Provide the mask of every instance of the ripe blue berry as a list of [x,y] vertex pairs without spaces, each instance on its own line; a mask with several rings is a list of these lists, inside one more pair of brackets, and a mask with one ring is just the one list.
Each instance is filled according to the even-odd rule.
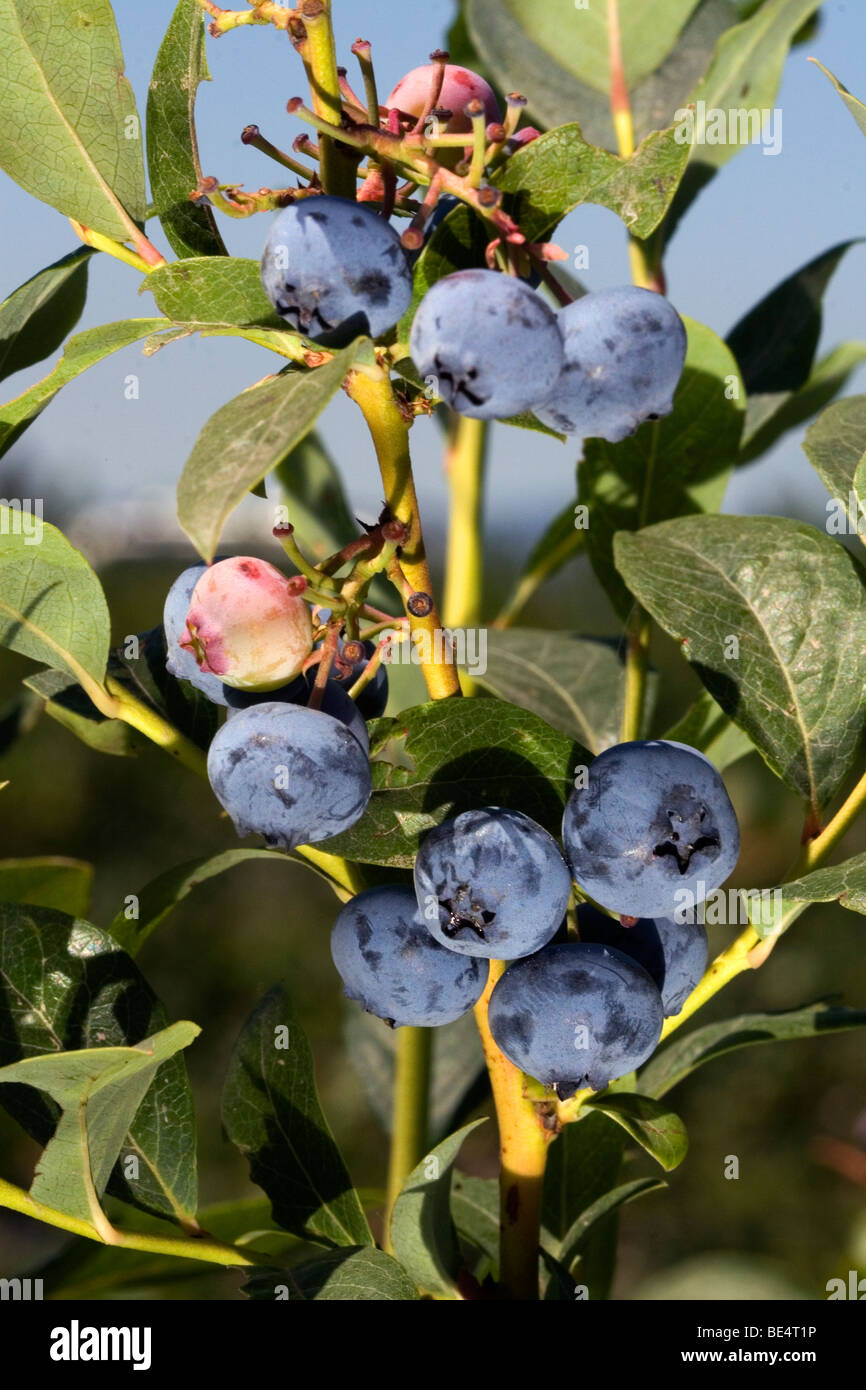
[[563,362],[563,345],[555,314],[523,281],[499,272],[471,268],[437,280],[422,301],[414,318],[410,339],[411,355],[422,378],[431,380],[437,393],[460,414],[481,419],[507,418],[538,407],[554,390]]
[[166,597],[164,608],[163,623],[167,648],[166,668],[175,678],[184,679],[207,696],[212,702],[223,705],[227,704],[223,683],[220,677],[206,672],[202,672],[192,652],[179,645],[186,632],[186,620],[193,591],[198,580],[208,566],[201,563],[187,568],[175,579]]
[[563,820],[563,842],[576,884],[602,906],[616,914],[638,917],[670,917],[692,897],[688,905],[695,907],[732,873],[739,855],[739,834],[736,816],[719,773],[704,755],[679,743],[658,740],[629,742],[606,749],[588,768],[588,786],[576,789],[569,798]]
[[649,290],[630,286],[590,293],[560,311],[558,319],[566,350],[560,376],[547,403],[536,409],[539,420],[558,431],[617,442],[632,434],[642,422],[670,414],[673,408],[673,395],[682,373],[686,351],[686,330],[680,317],[666,298]]
[[397,233],[386,220],[364,204],[329,196],[313,196],[289,205],[279,213],[272,224],[262,256],[262,280],[265,292],[278,313],[293,327],[315,341],[335,345],[363,334],[376,338],[394,326],[409,305],[412,293],[411,272]]
[[425,837],[415,862],[415,892],[426,925],[435,938],[454,952],[487,958],[512,959],[537,951],[553,937],[565,913],[571,886],[568,868],[555,841],[541,826],[520,812],[496,807],[462,813],[442,823]]
[[359,1001],[367,1011],[395,1025],[437,1027],[455,1021],[472,1008],[482,994],[488,972],[478,960],[459,955],[438,944],[426,929],[411,886],[391,884],[370,889],[353,898],[339,913],[331,935],[331,953],[348,997]]
[[577,913],[578,928],[581,942],[592,942],[615,948],[644,967],[655,982],[661,994],[665,1017],[677,1015],[703,975],[706,967],[708,950],[706,929],[700,922],[682,922],[662,917],[639,919],[634,926],[628,927],[601,912],[590,904],[580,904]]
[[[287,703],[302,706],[307,705],[315,676],[309,673],[273,691],[261,692],[242,691],[227,686],[224,691],[228,708],[227,718],[233,718],[241,710],[259,704],[270,702]],[[359,707],[337,680],[329,678],[326,684],[320,708],[326,714],[336,719],[352,732],[359,742],[365,753],[369,755],[369,738],[364,717]]]
[[549,945],[539,952],[510,966],[495,986],[490,999],[489,1022],[495,1042],[513,1064],[565,1097],[586,1085],[597,1091],[641,1065],[655,1050],[664,1020],[660,991],[643,967],[618,951],[601,945],[569,942]]
[[357,737],[330,715],[301,706],[270,700],[239,711],[216,733],[208,752],[208,775],[216,797],[232,818],[239,835],[262,834],[268,846],[289,849],[330,838],[353,826],[363,813],[372,791],[369,761]]

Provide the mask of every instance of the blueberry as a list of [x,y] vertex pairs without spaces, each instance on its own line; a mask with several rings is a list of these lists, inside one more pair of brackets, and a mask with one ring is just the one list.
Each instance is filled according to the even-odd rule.
[[262,281],[266,294],[278,313],[293,327],[315,341],[335,346],[363,334],[376,338],[394,326],[411,303],[412,275],[397,233],[385,219],[365,205],[336,197],[316,195],[289,205],[273,221],[262,256]]
[[223,683],[218,676],[201,671],[192,652],[178,645],[186,630],[186,620],[192,594],[198,580],[208,566],[202,563],[186,568],[174,581],[165,600],[163,620],[167,652],[166,668],[175,678],[187,680],[213,702],[222,705],[227,704]]
[[390,884],[369,889],[351,900],[339,913],[331,935],[331,953],[348,997],[359,1001],[367,1011],[396,1025],[436,1027],[455,1021],[475,1005],[486,984],[487,972],[480,961],[456,954],[437,943],[426,929],[411,886]]
[[435,938],[454,952],[487,958],[512,959],[535,952],[555,935],[565,912],[571,888],[569,870],[555,841],[542,827],[521,812],[495,807],[461,813],[427,834],[415,859],[415,890],[424,921]]
[[[314,679],[314,673],[309,673],[273,691],[263,692],[242,691],[226,686],[224,690],[228,711],[227,718],[234,718],[239,711],[262,703],[275,702],[307,706]],[[360,708],[337,680],[328,678],[320,708],[326,714],[338,720],[356,737],[365,753],[369,755],[369,740],[365,719]]]
[[239,835],[262,834],[268,846],[289,849],[330,838],[353,826],[363,813],[372,791],[369,761],[357,737],[329,714],[293,704],[268,701],[238,711],[215,735],[208,752],[208,776],[217,798],[233,820]]
[[673,408],[673,395],[682,373],[687,345],[685,325],[669,301],[653,291],[627,286],[585,295],[560,311],[558,320],[566,349],[561,373],[547,404],[535,410],[540,421],[561,432],[618,442],[634,432],[642,422],[670,414]]
[[423,298],[414,319],[410,339],[411,355],[422,378],[432,378],[442,399],[463,415],[483,419],[506,418],[534,409],[548,398],[555,387],[563,361],[563,345],[554,311],[522,281],[506,274],[478,269],[459,271],[437,281]]
[[634,926],[627,927],[588,904],[578,906],[577,917],[580,940],[613,947],[637,962],[648,972],[660,990],[665,1017],[677,1015],[705,972],[708,950],[706,930],[701,923],[689,921],[681,922],[666,917],[640,918]]
[[[387,671],[384,665],[380,664],[369,684],[363,688],[355,701],[365,721],[380,717],[384,714],[389,694],[389,689]],[[362,675],[369,659],[375,653],[376,645],[373,641],[367,640],[363,644],[367,653],[366,657],[354,663],[351,674],[344,677],[338,675],[333,677],[344,690],[350,688]]]
[[737,863],[740,842],[736,817],[720,775],[706,757],[689,747],[669,741],[635,741],[613,746],[599,755],[589,767],[587,787],[575,789],[568,800],[563,821],[563,840],[576,884],[604,908],[633,917],[669,917],[698,904],[730,875]]
[[653,1052],[659,1040],[663,1021],[662,999],[655,984],[644,968],[621,952],[602,945],[571,942],[550,945],[534,955],[512,964],[492,990],[488,1018],[495,1042],[512,1063],[546,1086],[553,1086],[564,1097],[585,1086],[597,1091],[641,1065]]

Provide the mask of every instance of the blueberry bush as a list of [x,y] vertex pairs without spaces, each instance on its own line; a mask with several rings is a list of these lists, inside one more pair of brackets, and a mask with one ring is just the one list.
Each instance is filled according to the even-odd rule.
[[[866,913],[866,854],[845,858],[841,842],[866,805],[866,584],[866,397],[838,397],[866,349],[849,343],[816,362],[823,292],[849,243],[789,272],[727,336],[679,314],[665,282],[665,247],[694,200],[743,142],[763,137],[789,49],[809,33],[819,0],[592,1],[462,0],[449,40],[380,98],[373,33],[336,52],[330,0],[222,8],[208,0],[179,0],[154,63],[145,121],[135,110],[109,0],[0,0],[0,167],[69,223],[82,245],[20,286],[0,305],[0,372],[4,377],[64,350],[47,375],[0,408],[0,450],[8,450],[66,383],[118,350],[140,342],[147,356],[192,336],[234,336],[272,352],[272,370],[207,419],[178,479],[177,514],[189,561],[136,637],[111,650],[109,608],[94,568],[51,522],[0,502],[0,641],[33,662],[29,692],[97,757],[148,740],[200,779],[200,816],[228,815],[246,845],[202,863],[173,863],[126,898],[107,926],[88,921],[87,882],[68,861],[0,860],[0,1103],[43,1150],[29,1191],[0,1178],[0,1203],[77,1237],[65,1267],[146,1255],[150,1271],[238,1269],[251,1299],[607,1299],[612,1284],[619,1208],[666,1185],[623,1168],[635,1148],[669,1172],[686,1159],[687,1134],[667,1095],[688,1074],[730,1050],[864,1027],[866,1000],[815,1004],[700,1023],[699,1010],[739,974],[773,968],[776,945],[813,902]],[[281,984],[267,992],[241,1030],[222,1089],[222,1123],[267,1201],[198,1208],[194,1107],[183,1054],[209,1020],[171,1022],[135,958],[196,883],[262,855],[291,857],[333,889],[332,958],[353,1011],[366,1010],[382,1044],[367,1084],[391,1110],[390,1151],[380,1192],[356,1189],[317,1099],[311,1051]],[[291,154],[248,125],[241,140],[274,160],[278,186],[250,192],[202,171],[194,111],[209,44],[249,25],[288,53]],[[575,502],[548,523],[498,615],[483,610],[482,470],[491,420],[519,432],[529,458],[540,431],[578,462]],[[804,451],[847,518],[850,540],[786,518],[719,514],[730,476],[792,430],[805,430]],[[802,834],[783,882],[725,888],[737,868],[741,834],[722,774],[750,752],[802,803]],[[519,625],[526,601],[578,554],[586,555],[621,625],[606,641]],[[379,459],[383,505],[375,524],[354,524],[336,465],[310,446],[317,418],[342,389]],[[413,481],[411,434],[443,425],[448,439],[452,512],[443,595],[435,593]],[[599,204],[620,218],[630,282],[587,293],[556,240],[558,224],[581,204]],[[117,257],[141,283],[146,315],[75,332],[93,256]],[[673,637],[704,691],[670,726],[658,721],[649,649],[654,630]],[[499,1130],[499,1177],[454,1178],[462,1142],[483,1121]],[[254,556],[220,554],[225,520],[251,492],[260,497],[261,545]],[[387,673],[410,649],[425,678],[427,700],[403,709]],[[261,221],[261,261],[231,255],[231,218]],[[730,926],[729,945],[709,964],[705,920]],[[465,639],[483,632],[487,660],[467,670]],[[866,107],[826,72],[865,134]],[[346,1064],[370,1072],[369,1055],[349,1045]]]

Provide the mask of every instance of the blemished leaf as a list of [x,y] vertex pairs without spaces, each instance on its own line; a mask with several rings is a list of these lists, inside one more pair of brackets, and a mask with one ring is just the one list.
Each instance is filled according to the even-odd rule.
[[825,75],[833,85],[862,132],[866,136],[866,105],[849,91],[840,81],[837,77],[815,58],[810,58],[809,61],[813,62]]
[[[0,961],[0,1066],[49,1053],[106,1047],[132,1047],[168,1026],[164,1009],[130,958],[106,932],[79,918],[48,908],[0,904],[3,955]],[[156,1215],[184,1220],[194,1217],[197,1200],[193,1101],[182,1055],[163,1062],[124,1139],[121,1157],[138,1159],[138,1177],[126,1176],[120,1163],[112,1172],[107,1192]],[[0,1103],[36,1141],[45,1147],[54,1131],[58,1109],[30,1087],[14,1085],[0,1089]]]
[[822,298],[829,283],[844,254],[857,242],[847,241],[836,246],[809,262],[779,284],[736,324],[727,337],[727,344],[738,363],[748,398],[744,442],[757,432],[809,379],[822,327]]
[[63,671],[47,668],[25,678],[24,686],[45,701],[45,713],[95,751],[112,756],[136,756],[147,741],[122,720],[108,718],[97,709],[74,677]]
[[721,772],[741,758],[756,751],[752,741],[725,713],[708,692],[704,691],[681,719],[664,734],[665,739],[684,743],[704,753]]
[[461,811],[491,805],[520,809],[557,836],[561,828],[562,808],[572,786],[575,768],[591,761],[587,751],[531,713],[500,700],[444,700],[408,708],[395,717],[370,723],[373,793],[363,819],[350,830],[326,842],[327,851],[359,862],[411,869],[422,837],[435,825]]
[[206,324],[236,326],[257,325],[285,332],[286,324],[274,311],[262,287],[260,264],[256,260],[218,255],[186,259],[165,265],[151,272],[141,286],[141,293],[152,292],[158,308],[167,318],[177,323],[200,322]]
[[50,402],[62,387],[81,373],[116,351],[120,350],[168,325],[167,320],[152,318],[120,321],[87,329],[67,341],[63,356],[48,375],[16,397],[0,406],[0,456],[5,453]]
[[479,1257],[472,1272],[479,1278],[479,1263],[484,1262],[493,1278],[499,1278],[499,1185],[497,1179],[473,1177],[455,1170],[453,1174],[450,1209],[453,1223],[459,1238],[477,1251]]
[[11,1083],[46,1091],[62,1110],[53,1135],[40,1158],[30,1190],[33,1199],[57,1211],[88,1222],[98,1230],[101,1218],[99,1201],[125,1142],[126,1134],[160,1066],[192,1042],[201,1030],[191,1022],[178,1022],[130,1047],[102,1047],[49,1053],[22,1059],[0,1068],[0,1085]]
[[580,501],[590,509],[585,543],[596,574],[621,617],[627,620],[634,602],[616,569],[612,550],[616,532],[630,531],[683,514],[718,510],[736,457],[743,423],[744,401],[737,365],[725,344],[710,329],[687,318],[688,345],[685,367],[674,398],[674,412],[661,420],[644,424],[634,434],[616,445],[600,439],[587,439],[578,472]]
[[[429,1128],[433,1140],[448,1132],[468,1095],[474,1091],[484,1072],[484,1061],[474,1017],[471,1012],[453,1023],[432,1030],[432,1057],[429,1102]],[[346,1001],[344,1036],[348,1059],[360,1078],[370,1106],[386,1133],[391,1133],[396,1052],[399,1030],[391,1029],[380,1019],[363,1011],[354,1001]]]
[[674,127],[650,133],[626,161],[583,140],[579,124],[572,123],[548,132],[513,154],[491,181],[513,198],[512,213],[529,241],[541,241],[571,210],[584,203],[601,204],[616,213],[634,236],[645,238],[658,226],[671,203],[689,158],[689,146],[677,140]]
[[290,371],[252,387],[220,408],[202,428],[178,483],[178,517],[181,525],[206,561],[213,559],[225,521],[252,488],[277,466],[306,435],[329,400],[336,394],[352,365],[358,344],[334,354],[332,360],[312,371]]
[[467,1125],[439,1143],[417,1166],[406,1180],[393,1208],[390,1225],[390,1239],[395,1256],[413,1281],[423,1292],[446,1295],[454,1293],[460,1259],[458,1245],[450,1210],[450,1198],[453,1166],[463,1142],[472,1131],[486,1121],[482,1118]]
[[0,306],[0,380],[43,360],[61,345],[80,317],[86,298],[89,259],[94,253],[90,248],[82,247],[48,266],[16,289]]
[[[550,1147],[544,1179],[542,1216],[543,1238],[546,1246],[555,1252],[574,1219],[574,1213],[583,1211],[616,1186],[621,1166],[626,1137],[621,1127],[612,1124],[601,1114],[586,1109],[577,1121],[567,1124]],[[599,1223],[588,1236],[583,1251],[581,1282],[587,1285],[590,1301],[607,1299],[615,1270],[617,1238],[617,1218],[612,1214],[607,1222]]]
[[841,906],[862,914],[866,914],[866,854],[860,854],[840,864],[815,870],[797,879],[783,884],[780,889],[783,904],[838,901]]
[[196,95],[200,82],[210,80],[205,49],[203,10],[194,0],[179,0],[156,57],[148,93],[146,119],[147,160],[153,201],[165,235],[174,253],[180,257],[227,254],[210,205],[193,204],[188,196],[197,186],[201,175],[194,119]]
[[688,1147],[688,1138],[682,1120],[657,1099],[641,1094],[608,1092],[587,1099],[584,1103],[615,1121],[653,1157],[666,1172],[675,1168],[684,1160]]
[[80,680],[101,685],[106,670],[110,632],[109,612],[100,582],[86,559],[56,527],[0,503],[0,644],[32,659],[63,668]]
[[658,1179],[646,1177],[623,1184],[604,1193],[575,1219],[563,1238],[556,1256],[557,1260],[574,1276],[578,1267],[577,1277],[582,1279],[582,1258],[593,1235],[609,1216],[639,1196],[666,1188],[667,1184]]
[[634,594],[669,634],[681,642],[684,654],[722,709],[747,733],[772,770],[817,811],[833,796],[855,759],[866,722],[863,692],[866,675],[866,649],[863,642],[866,608],[863,573],[842,545],[811,527],[784,518],[727,516],[683,517],[615,540],[616,564]]
[[57,856],[0,859],[0,901],[58,909],[74,917],[84,917],[89,911],[93,866],[85,861]]
[[522,609],[528,600],[544,582],[554,577],[565,565],[582,551],[586,538],[585,529],[576,524],[578,503],[569,503],[553,520],[533,548],[498,616],[497,622],[510,622]]
[[[828,505],[827,528],[837,534],[850,529],[855,531],[866,545],[866,395],[845,398],[829,406],[807,432],[803,447],[806,454],[830,493],[832,501]],[[834,502],[838,513],[834,524],[830,515]]]
[[318,1102],[309,1043],[294,1016],[286,993],[278,985],[268,992],[245,1023],[232,1055],[223,1090],[222,1113],[224,1131],[250,1163],[250,1178],[261,1186],[271,1200],[273,1219],[288,1232],[346,1247],[374,1244],[361,1204]]
[[866,1012],[818,1002],[798,1009],[775,1013],[749,1013],[706,1025],[665,1045],[641,1071],[639,1081],[642,1090],[658,1099],[705,1063],[744,1047],[761,1044],[805,1038],[866,1026]]
[[54,0],[48,5],[29,0],[0,0],[0,28],[4,37],[0,50],[0,165],[25,190],[65,215],[123,242],[145,216],[145,191],[141,133],[131,85],[123,74],[124,62],[110,0],[89,0],[84,10],[77,0]]
[[243,1286],[244,1292],[255,1301],[407,1301],[419,1299],[417,1290],[397,1260],[377,1249],[349,1247],[329,1252],[287,1269],[276,1270],[263,1268],[255,1271]]
[[816,364],[808,379],[800,389],[792,394],[784,393],[771,399],[759,420],[748,409],[738,464],[748,463],[762,455],[786,433],[809,420],[833,401],[845,386],[853,372],[866,361],[866,343],[855,340],[844,342],[832,350]]
[[[501,698],[537,714],[554,728],[576,739],[595,755],[618,741],[624,700],[624,664],[620,641],[585,637],[575,633],[516,628],[503,631],[487,631],[486,670],[475,677],[480,684]],[[652,675],[646,716],[650,717],[658,680]]]

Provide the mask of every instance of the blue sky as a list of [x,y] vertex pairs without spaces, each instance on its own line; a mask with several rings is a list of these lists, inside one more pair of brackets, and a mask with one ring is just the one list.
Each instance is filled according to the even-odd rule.
[[[827,0],[820,36],[792,53],[777,104],[783,111],[783,148],[775,159],[750,146],[730,161],[689,212],[666,256],[669,294],[676,307],[722,334],[776,282],[830,245],[866,232],[866,142],[827,81],[806,58],[813,53],[854,91],[866,96],[866,4],[861,0]],[[33,494],[43,496],[48,520],[59,488],[83,510],[83,544],[116,515],[171,508],[174,486],[201,425],[226,400],[274,368],[273,355],[238,340],[191,340],[172,345],[146,361],[137,347],[117,354],[67,387],[10,453],[8,462],[27,466]],[[198,126],[204,172],[253,188],[280,180],[276,165],[239,142],[242,126],[252,122],[285,149],[301,127],[285,114],[285,100],[304,91],[301,64],[285,37],[265,28],[240,30],[207,45],[214,81],[199,91]],[[573,494],[576,447],[498,426],[493,441],[488,507],[490,526],[513,533],[522,553]],[[373,41],[381,93],[442,43],[452,14],[452,0],[377,0],[374,6],[335,0],[338,46],[351,72],[350,43],[360,32]],[[2,177],[4,207],[0,297],[76,244],[64,219]],[[751,512],[795,510],[821,520],[825,494],[800,450],[800,430],[734,481],[725,510]],[[569,252],[580,243],[590,247],[590,269],[581,276],[592,290],[628,281],[625,232],[614,214],[590,206],[565,219],[555,238]],[[374,459],[352,405],[341,397],[328,409],[321,428],[341,465],[352,505],[363,516],[378,510],[380,487]],[[115,1],[128,72],[143,112],[152,60],[172,11],[174,0]],[[847,338],[866,338],[866,246],[850,251],[826,296],[822,351]],[[137,274],[101,255],[92,263],[90,298],[80,327],[152,313],[152,299],[138,292]],[[436,531],[446,512],[438,429],[424,419],[412,431],[422,515]],[[243,222],[220,220],[231,252],[258,257],[267,229],[266,215]],[[243,521],[268,533],[263,501],[244,503]],[[43,365],[11,379],[5,390],[13,395],[46,372]],[[130,372],[139,376],[139,398],[127,400],[123,385]],[[859,371],[848,390],[866,390],[866,371]],[[164,248],[155,223],[152,238]]]

